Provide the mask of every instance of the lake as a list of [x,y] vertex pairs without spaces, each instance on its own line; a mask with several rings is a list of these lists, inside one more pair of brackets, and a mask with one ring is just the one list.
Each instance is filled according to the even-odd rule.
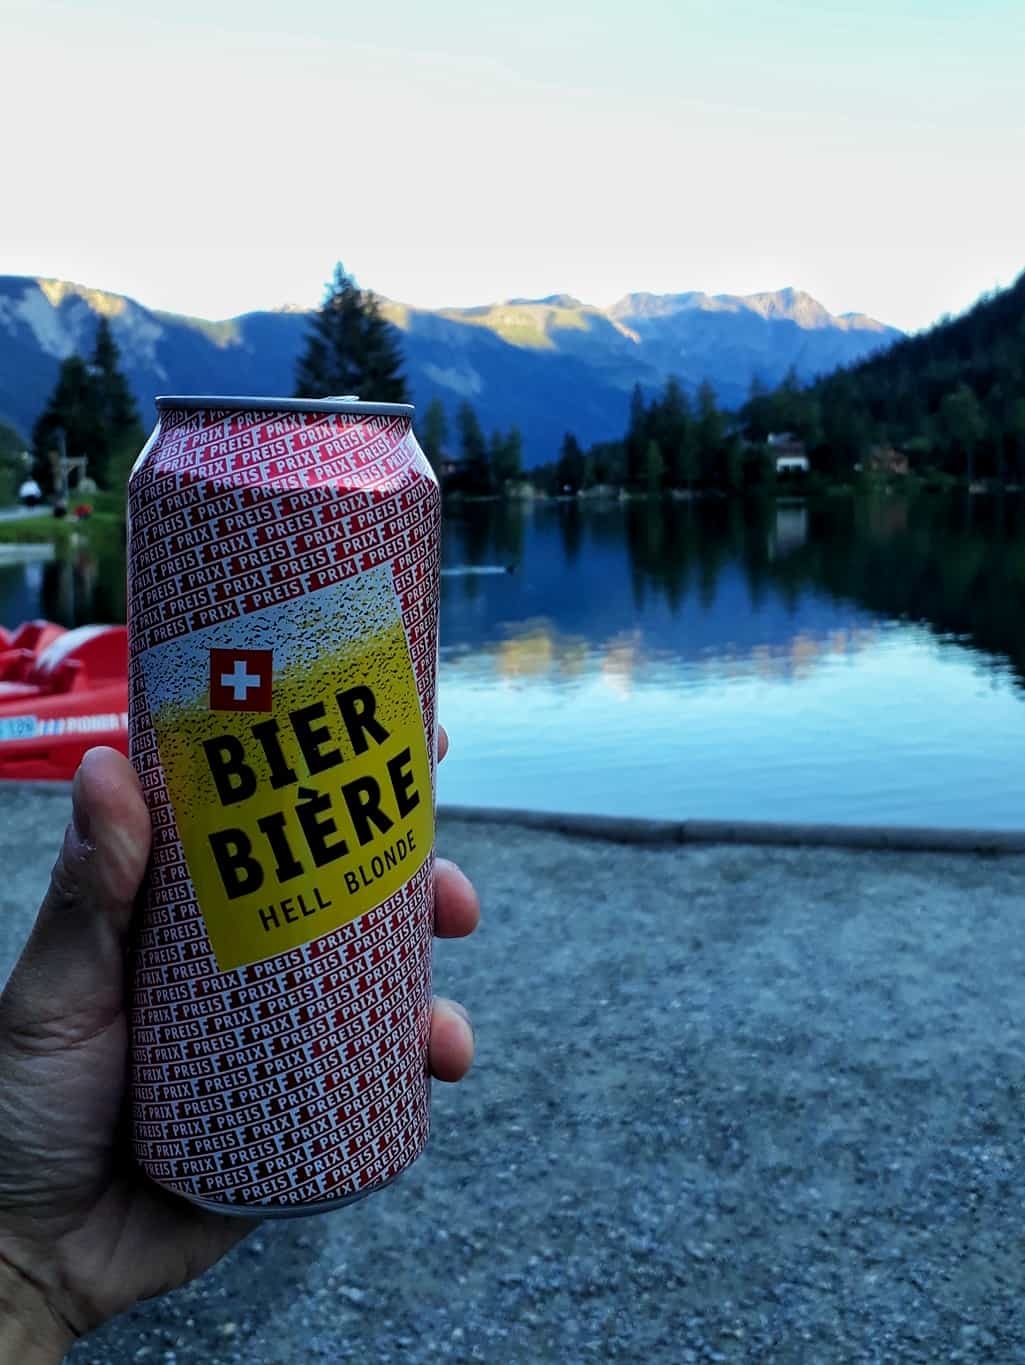
[[[453,742],[440,779],[440,799],[455,803],[666,817],[1025,827],[1025,498],[926,494],[917,497],[842,497],[766,502],[486,503],[447,506],[445,523],[441,671],[442,716]],[[119,546],[96,553],[83,547],[63,562],[0,565],[0,619],[8,624],[40,613],[65,622],[123,618],[124,598]]]

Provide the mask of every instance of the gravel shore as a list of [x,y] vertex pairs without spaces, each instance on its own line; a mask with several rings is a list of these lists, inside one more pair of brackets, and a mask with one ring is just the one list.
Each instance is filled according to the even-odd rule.
[[[473,941],[438,945],[435,985],[470,1006],[478,1030],[478,1065],[460,1087],[435,1086],[434,1135],[426,1156],[392,1188],[344,1212],[263,1227],[199,1283],[137,1309],[75,1346],[73,1365],[150,1361],[165,1365],[433,1362],[666,1362],[1025,1362],[1023,1078],[1025,1074],[1025,858],[789,848],[633,847],[530,830],[445,820],[440,844],[481,886],[485,921]],[[46,878],[66,809],[66,791],[0,797],[0,845],[15,866],[0,890],[0,968],[6,972]]]

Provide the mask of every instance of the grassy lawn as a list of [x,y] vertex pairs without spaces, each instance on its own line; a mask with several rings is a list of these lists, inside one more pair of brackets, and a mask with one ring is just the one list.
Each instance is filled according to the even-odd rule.
[[[91,537],[95,534],[110,534],[124,519],[124,496],[108,493],[98,493],[87,497],[71,497],[68,515],[61,519],[55,518],[49,509],[40,509],[39,514],[10,521],[0,521],[0,543],[17,544],[53,542],[59,549],[65,545],[74,530]],[[90,517],[80,522],[75,516],[76,508],[85,504],[93,508]]]

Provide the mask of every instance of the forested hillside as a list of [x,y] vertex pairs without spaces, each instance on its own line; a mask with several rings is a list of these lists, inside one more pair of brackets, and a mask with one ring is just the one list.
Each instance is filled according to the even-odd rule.
[[1025,273],[1010,288],[983,299],[960,318],[944,320],[926,332],[902,340],[880,354],[803,387],[791,380],[770,394],[755,388],[742,414],[748,439],[763,441],[770,431],[791,430],[806,443],[816,466],[825,472],[844,473],[875,447],[892,447],[907,453],[912,468],[941,470],[959,477],[1025,480]]

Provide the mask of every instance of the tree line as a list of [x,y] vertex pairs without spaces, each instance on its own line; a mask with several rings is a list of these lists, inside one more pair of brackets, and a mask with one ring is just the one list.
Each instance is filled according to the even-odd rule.
[[804,385],[792,370],[774,390],[754,378],[747,401],[735,413],[720,411],[711,385],[702,383],[692,400],[672,377],[658,395],[648,398],[635,386],[623,438],[583,449],[572,432],[565,434],[558,456],[532,473],[533,480],[549,493],[574,493],[608,485],[639,493],[660,494],[675,490],[736,492],[773,486],[776,475],[770,434],[789,434],[807,457],[812,474],[831,481],[849,481],[865,468],[904,466],[912,473],[972,481],[1025,482],[1025,273],[1010,288],[984,299],[959,319],[945,319],[924,334],[905,339],[871,358]]
[[594,489],[619,489],[656,496],[670,491],[693,492],[715,489],[742,490],[766,481],[766,464],[746,441],[732,416],[720,408],[710,382],[701,383],[692,401],[678,379],[670,376],[660,393],[650,398],[635,384],[630,401],[626,430],[620,440],[596,443],[585,450],[572,432],[565,433],[557,458],[532,472],[532,480],[541,490],[553,494],[576,494]]
[[[56,385],[32,432],[33,473],[46,493],[55,490],[54,459],[62,439],[68,456],[85,457],[89,475],[103,488],[122,488],[145,437],[107,318],[99,318],[93,350],[88,359],[74,353],[62,362]],[[307,398],[354,395],[382,402],[410,402],[399,333],[384,317],[374,293],[361,289],[339,263],[320,307],[313,315],[307,340],[296,366],[294,397]],[[472,405],[464,402],[455,414],[454,431],[441,401],[436,395],[418,421],[419,439],[428,459],[449,490],[484,496],[498,492],[522,476],[523,440],[518,428],[486,434]],[[9,428],[10,442],[20,448],[20,437]],[[13,474],[5,491],[13,497]]]
[[[914,471],[967,479],[1025,482],[1025,273],[1012,287],[980,302],[965,315],[904,340],[865,361],[803,385],[792,371],[774,390],[754,379],[747,401],[734,413],[719,408],[713,386],[703,382],[692,395],[673,377],[654,395],[634,386],[622,437],[585,447],[567,430],[557,454],[528,473],[532,486],[549,494],[577,494],[602,487],[652,495],[681,492],[766,490],[774,484],[776,467],[766,440],[773,433],[790,433],[806,452],[814,474],[847,481],[878,451],[899,451]],[[61,365],[56,386],[32,433],[35,476],[46,491],[53,488],[53,457],[61,432],[69,455],[86,457],[90,475],[103,487],[122,487],[144,437],[138,414],[107,319],[99,319],[91,356],[70,355]],[[376,295],[360,288],[339,263],[312,324],[296,369],[296,397],[352,394],[387,402],[409,402],[400,335],[382,314]],[[421,444],[447,492],[479,496],[502,494],[525,479],[523,438],[518,428],[488,433],[468,400],[451,415],[436,394],[416,423]]]
[[[86,458],[88,475],[104,488],[122,489],[145,438],[135,401],[120,365],[120,356],[107,318],[99,318],[92,353],[87,359],[73,353],[62,362],[54,389],[32,432],[33,474],[46,493],[55,489],[55,458],[62,444],[68,456]],[[375,295],[361,290],[339,264],[319,310],[314,314],[306,346],[296,366],[295,396],[304,398],[354,394],[373,397],[375,401],[402,402],[409,401],[397,332],[382,316]]]
[[[1025,272],[1010,287],[984,298],[961,317],[943,320],[926,332],[907,338],[851,368],[838,371],[785,396],[787,421],[811,448],[815,463],[827,473],[846,474],[874,446],[892,447],[906,452],[912,469],[939,471],[957,478],[1025,482]],[[776,418],[772,405],[778,395],[755,394],[752,418],[760,429]]]

